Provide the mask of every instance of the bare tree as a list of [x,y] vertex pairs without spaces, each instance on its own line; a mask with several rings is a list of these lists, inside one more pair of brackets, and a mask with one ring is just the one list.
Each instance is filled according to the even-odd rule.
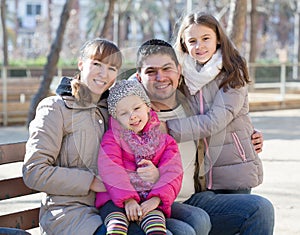
[[17,40],[18,36],[19,26],[18,14],[19,4],[18,0],[15,0],[14,2],[15,8],[14,17],[13,15],[14,27],[14,35],[13,42],[14,50],[18,49],[17,48]]
[[[250,36],[250,50],[249,61],[250,63],[254,63],[256,59],[257,51],[257,32],[258,26],[257,28],[258,22],[257,1],[257,0],[251,0],[251,10],[250,17],[251,21]],[[255,82],[255,68],[253,65],[250,70],[250,75],[252,82],[252,86],[251,84],[250,90],[253,90],[254,87],[253,86]]]
[[9,62],[8,55],[8,47],[7,43],[8,39],[6,23],[6,0],[1,0],[1,22],[3,31],[2,36],[3,34],[2,40],[3,38],[3,65],[6,66],[8,65],[8,60]]
[[49,42],[51,41],[52,35],[52,29],[51,25],[52,19],[52,15],[51,11],[52,5],[52,0],[48,0],[47,3],[48,7],[47,5],[48,10],[47,15],[48,20],[47,21],[47,30],[48,28],[47,33]]
[[233,28],[232,26],[231,38],[233,42],[239,51],[241,49],[243,41],[243,39],[246,27],[247,6],[247,0],[239,0],[235,2],[235,7],[233,21],[235,26]]
[[119,1],[118,4],[118,10],[117,14],[119,15],[117,25],[118,25],[117,29],[118,35],[117,40],[115,39],[120,48],[126,46],[126,41],[128,41],[130,19],[129,14],[130,16],[130,10],[133,6],[132,5],[133,0],[130,0],[128,1],[123,2]]
[[104,25],[100,34],[100,36],[108,39],[112,40],[113,34],[111,30],[112,30],[114,9],[115,3],[116,0],[109,0],[109,8],[105,17],[104,24]]
[[72,8],[74,0],[66,0],[61,15],[60,19],[60,23],[56,33],[56,37],[52,43],[50,52],[47,57],[47,62],[44,67],[43,78],[41,82],[38,90],[34,97],[32,98],[27,121],[27,127],[33,118],[34,118],[37,106],[40,101],[48,95],[51,82],[55,73],[56,73],[57,65],[59,58],[59,54],[61,50],[63,42],[63,39],[67,24],[70,16],[70,12]]

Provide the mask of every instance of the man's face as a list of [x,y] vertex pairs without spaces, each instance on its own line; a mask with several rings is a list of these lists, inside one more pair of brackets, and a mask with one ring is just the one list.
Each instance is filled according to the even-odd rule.
[[176,99],[176,91],[181,73],[181,69],[179,65],[177,66],[170,56],[166,54],[154,54],[145,59],[142,65],[141,71],[138,75],[138,78],[144,87],[152,103],[156,105],[162,106],[166,106],[169,108],[174,108],[174,106],[177,106]]

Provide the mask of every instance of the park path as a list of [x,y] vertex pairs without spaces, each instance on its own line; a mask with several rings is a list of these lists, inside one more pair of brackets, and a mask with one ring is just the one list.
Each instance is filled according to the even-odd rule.
[[[300,141],[300,109],[292,109],[288,110],[263,111],[250,113],[254,126],[263,132],[264,138],[264,143],[263,152],[259,155],[262,159],[264,167],[264,183],[253,190],[253,194],[259,194],[269,199],[273,204],[275,208],[275,228],[274,235],[284,235],[289,234],[296,235],[300,235],[300,224],[298,220],[300,217],[300,157],[299,151]],[[8,143],[14,141],[26,140],[28,136],[27,129],[23,126],[12,127],[0,127],[0,143]],[[21,165],[16,165],[14,169],[6,170],[0,170],[0,177],[6,177],[8,173],[21,174]],[[11,205],[0,205],[0,212],[3,213],[7,210],[12,209]],[[22,204],[28,203],[28,199],[24,202],[18,202],[17,206],[22,206]],[[30,203],[38,203],[39,199],[33,199]],[[38,234],[35,230],[34,235]]]

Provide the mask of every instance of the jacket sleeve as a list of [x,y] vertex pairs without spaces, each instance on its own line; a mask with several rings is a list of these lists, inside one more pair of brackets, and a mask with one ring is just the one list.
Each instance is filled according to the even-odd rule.
[[122,150],[118,141],[114,137],[113,131],[110,129],[105,133],[101,142],[101,146],[99,152],[98,161],[98,165],[99,173],[105,185],[106,189],[115,205],[122,208],[124,207],[124,202],[128,199],[132,198],[139,202],[140,198],[137,192],[130,182],[129,176],[124,166],[122,158]]
[[26,145],[26,152],[23,167],[23,178],[26,185],[35,190],[57,195],[74,195],[79,196],[89,194],[89,187],[93,179],[93,173],[88,171],[85,169],[60,167],[56,164],[62,144],[63,134],[63,108],[65,108],[63,104],[59,104],[55,98],[50,97],[41,101],[37,108],[35,119],[30,123],[29,130],[29,138]]
[[181,158],[177,143],[175,141],[171,136],[167,135],[167,137],[164,145],[165,147],[161,156],[158,166],[159,171],[160,175],[159,179],[153,187],[148,196],[148,198],[157,196],[161,199],[161,203],[159,207],[163,210],[168,217],[170,216],[170,209],[172,204],[175,200],[181,188],[183,173]]
[[[234,89],[230,88],[229,90],[225,92],[221,89],[217,92],[212,104],[208,111],[204,114],[200,114],[192,116],[185,118],[168,120],[167,123],[170,135],[172,136],[179,142],[202,139],[202,138],[211,136],[225,129],[228,124],[235,118],[243,107],[247,93],[247,86],[238,89]],[[197,106],[199,106],[196,110],[200,110],[200,102],[198,98]],[[198,93],[195,95],[199,95],[199,91]]]

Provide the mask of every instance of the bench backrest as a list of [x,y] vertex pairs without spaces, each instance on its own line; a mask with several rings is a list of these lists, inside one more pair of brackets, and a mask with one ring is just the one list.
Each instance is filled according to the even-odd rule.
[[[3,215],[0,215],[0,226],[3,227],[17,228],[25,230],[31,229],[39,226],[39,208],[34,208],[32,209],[24,210],[24,209],[16,212]],[[20,197],[25,195],[29,195],[37,192],[33,190],[28,188],[24,183],[22,177],[13,177],[15,178],[4,179],[0,179],[0,200],[1,202],[5,200]],[[25,154],[25,146],[26,142],[18,142],[20,143],[4,144],[0,144],[0,165],[13,163],[18,162],[23,162]]]

